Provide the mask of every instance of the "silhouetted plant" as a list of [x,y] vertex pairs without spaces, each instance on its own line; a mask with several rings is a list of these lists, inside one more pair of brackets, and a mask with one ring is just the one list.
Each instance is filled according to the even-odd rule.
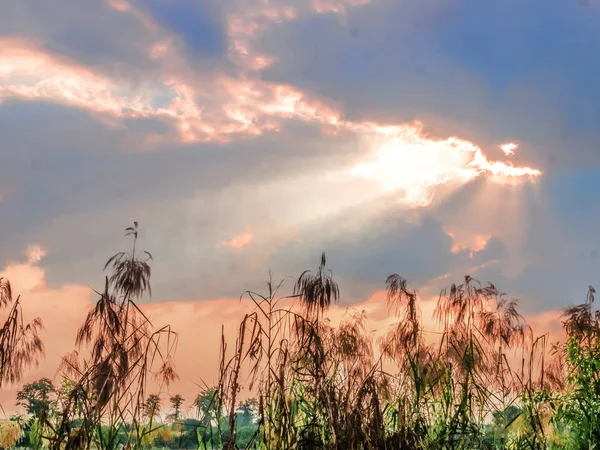
[[331,271],[326,269],[326,256],[324,251],[321,256],[321,261],[317,271],[314,273],[308,270],[303,272],[298,279],[294,287],[294,295],[298,295],[302,301],[306,309],[309,318],[314,314],[317,316],[327,310],[332,302],[337,302],[339,298],[339,288],[337,284],[333,279]]
[[[181,395],[172,396],[171,426],[160,423],[158,395],[146,395],[147,380],[153,375],[165,385],[177,378],[171,360],[177,336],[168,326],[156,329],[137,304],[144,295],[150,294],[151,254],[137,251],[138,224],[125,230],[133,240],[131,251],[115,254],[104,267],[111,270],[96,304],[88,314],[76,337],[77,350],[64,358],[61,368],[70,378],[34,420],[17,424],[20,430],[27,428],[31,448],[49,444],[55,450],[138,448],[157,446],[236,449],[240,447],[270,450],[289,449],[356,450],[371,449],[438,450],[461,449],[589,449],[600,442],[600,313],[594,309],[594,289],[590,286],[585,303],[567,308],[563,324],[568,340],[553,346],[554,360],[549,362],[548,333],[535,337],[518,309],[518,301],[508,297],[491,284],[484,285],[469,276],[441,291],[433,315],[440,328],[428,331],[423,325],[419,295],[401,275],[393,274],[386,279],[388,309],[396,320],[374,346],[373,335],[367,331],[367,312],[348,310],[337,326],[326,317],[329,306],[340,300],[340,290],[327,266],[324,252],[316,272],[305,271],[297,279],[289,296],[279,294],[284,285],[269,280],[264,294],[248,291],[243,295],[253,306],[240,323],[234,344],[229,348],[221,332],[219,377],[216,385],[204,389],[193,402],[198,414],[197,419],[180,419]],[[13,303],[10,285],[0,278],[0,307],[10,308],[7,324],[0,331],[1,383],[16,381],[43,349],[37,336],[38,322],[23,326],[18,297]],[[17,436],[16,427],[9,423],[7,439]],[[252,403],[243,394],[256,395]]]
[[20,301],[21,297],[13,299],[11,284],[6,278],[0,277],[0,310],[7,310],[7,315],[0,329],[0,389],[7,384],[13,384],[20,381],[26,369],[37,364],[44,351],[44,346],[39,336],[39,332],[42,328],[42,321],[38,316],[30,322],[25,324]]
[[[144,252],[146,258],[142,260],[136,257],[136,246],[138,235],[138,223],[134,221],[134,226],[126,229],[126,236],[133,236],[132,252],[117,254],[109,259],[105,267],[112,267],[113,273],[106,278],[104,291],[98,294],[100,298],[93,309],[89,312],[77,335],[76,344],[79,348],[86,347],[89,351],[89,356],[82,360],[77,351],[63,359],[62,369],[75,377],[77,381],[70,396],[70,403],[66,406],[54,443],[56,450],[64,445],[68,448],[89,448],[93,442],[101,449],[112,449],[122,444],[123,438],[128,446],[140,445],[146,433],[152,432],[141,425],[144,414],[145,389],[149,375],[154,374],[159,382],[169,385],[176,377],[171,360],[177,336],[168,325],[156,330],[136,302],[146,293],[150,293],[150,253]],[[75,418],[81,419],[80,425],[73,429],[71,424]],[[132,423],[131,432],[126,432],[125,425],[128,421]]]

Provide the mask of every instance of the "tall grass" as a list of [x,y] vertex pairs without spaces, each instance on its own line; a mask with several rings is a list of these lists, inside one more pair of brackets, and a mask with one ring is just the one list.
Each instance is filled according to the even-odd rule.
[[[182,397],[173,396],[170,429],[159,418],[160,398],[147,392],[149,376],[167,385],[177,378],[172,362],[178,335],[167,326],[155,327],[137,303],[150,292],[151,254],[137,250],[138,223],[125,231],[132,240],[130,251],[116,254],[104,266],[110,270],[95,306],[88,314],[76,337],[77,350],[64,358],[60,370],[65,380],[51,408],[46,400],[34,421],[29,424],[29,445],[60,449],[87,449],[148,448],[158,442],[175,444],[175,436],[196,435],[194,448],[238,449],[240,408],[248,392],[256,397],[256,421],[243,441],[247,447],[268,450],[291,449],[355,450],[362,449],[588,449],[600,446],[600,313],[593,308],[595,290],[590,286],[585,303],[564,309],[565,342],[551,344],[548,335],[535,336],[518,309],[518,303],[491,284],[483,284],[469,276],[441,291],[433,314],[437,327],[428,330],[423,324],[420,296],[400,274],[391,274],[385,281],[389,314],[396,321],[377,339],[366,330],[367,314],[350,309],[336,327],[328,318],[328,307],[341,299],[341,292],[323,254],[316,271],[304,271],[285,296],[286,285],[269,280],[264,292],[245,292],[240,298],[252,307],[241,320],[235,341],[229,344],[222,332],[218,382],[193,401],[199,417],[192,425],[181,417]],[[19,381],[23,371],[36,362],[44,347],[38,337],[39,319],[24,325],[18,299],[13,301],[9,283],[0,278],[0,307],[9,308],[8,317],[0,333],[0,384]],[[2,423],[2,440],[12,443],[21,438],[21,421]]]
[[[399,274],[390,275],[386,281],[388,307],[397,320],[377,342],[364,330],[365,313],[350,312],[338,327],[332,327],[327,319],[328,306],[341,296],[331,273],[325,269],[326,261],[324,254],[316,273],[304,272],[295,284],[292,298],[298,300],[294,305],[280,306],[288,297],[277,297],[281,284],[274,289],[270,280],[266,294],[246,293],[256,309],[242,320],[233,356],[222,354],[221,375],[222,396],[228,399],[231,412],[239,388],[241,367],[245,364],[250,371],[249,386],[257,391],[260,403],[259,426],[253,446],[268,449],[499,449],[586,448],[599,442],[600,402],[600,314],[592,313],[590,296],[586,304],[565,309],[565,327],[570,339],[561,347],[555,348],[553,360],[548,347],[548,334],[536,337],[518,310],[518,301],[508,297],[491,284],[484,285],[469,276],[441,291],[434,313],[438,326],[437,330],[426,330],[422,323],[419,296]],[[228,435],[233,443],[236,430],[234,421],[229,421]],[[584,394],[596,389],[594,399]]]

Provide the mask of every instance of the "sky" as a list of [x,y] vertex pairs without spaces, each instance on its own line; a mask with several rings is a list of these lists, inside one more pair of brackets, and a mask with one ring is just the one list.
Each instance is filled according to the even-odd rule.
[[[543,332],[556,329],[560,307],[584,301],[588,286],[597,284],[600,273],[600,213],[595,206],[600,194],[600,88],[596,80],[600,67],[600,1],[589,0],[94,0],[0,1],[0,275],[10,279],[28,317],[40,316],[45,324],[46,359],[25,380],[54,375],[60,358],[73,348],[76,330],[95,300],[92,288],[102,288],[104,262],[114,253],[129,249],[123,230],[137,220],[140,225],[139,246],[152,254],[152,297],[142,301],[157,326],[168,322],[181,334],[176,362],[181,380],[174,388],[191,401],[200,380],[215,378],[221,323],[230,333],[249,306],[238,298],[246,290],[263,291],[270,272],[275,280],[286,279],[287,289],[304,269],[316,269],[323,250],[341,288],[341,300],[331,313],[339,318],[348,307],[366,310],[373,330],[380,333],[390,323],[381,294],[388,274],[400,273],[423,295],[425,316],[441,288],[470,275],[520,299],[521,311]],[[10,410],[16,387],[0,394],[3,407]]]

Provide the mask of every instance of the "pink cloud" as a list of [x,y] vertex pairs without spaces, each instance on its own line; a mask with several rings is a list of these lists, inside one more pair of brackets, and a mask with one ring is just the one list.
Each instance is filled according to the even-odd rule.
[[525,317],[526,320],[531,327],[535,336],[540,336],[547,333],[549,337],[549,342],[553,343],[566,340],[566,334],[562,325],[563,317],[563,312],[560,310],[552,310],[533,315],[529,315]]
[[236,235],[229,240],[222,242],[222,245],[237,250],[243,248],[247,246],[252,242],[254,237],[253,233],[248,231],[244,231]]
[[123,0],[106,0],[106,2],[109,6],[118,11],[123,12],[130,11],[131,9],[131,5],[127,2]]
[[454,233],[450,232],[446,233],[453,239],[453,244],[451,250],[454,253],[458,253],[463,250],[471,250],[470,256],[472,257],[474,252],[480,251],[484,249],[487,245],[492,236],[490,235],[462,233],[459,231],[458,233],[461,238],[457,238]]
[[[197,385],[202,379],[209,383],[216,377],[218,365],[218,355],[221,326],[205,326],[206,324],[223,325],[226,331],[228,340],[234,338],[239,322],[247,310],[248,305],[240,304],[239,300],[224,300],[209,301],[169,302],[142,305],[143,310],[157,326],[171,324],[174,330],[179,332],[179,343],[175,361],[181,380],[171,392],[179,392],[190,402],[198,391]],[[93,290],[86,286],[65,286],[55,289],[46,286],[44,270],[28,263],[12,263],[0,273],[0,277],[7,277],[11,282],[14,294],[21,295],[25,320],[30,320],[37,316],[42,319],[44,327],[41,336],[46,348],[46,355],[39,367],[29,370],[22,383],[31,382],[42,377],[48,377],[60,383],[60,377],[56,372],[62,357],[73,350],[77,331],[96,300]],[[17,410],[14,404],[19,385],[6,388],[0,393],[0,403],[7,414]],[[157,386],[149,385],[150,392],[157,390]]]
[[[228,32],[231,44],[230,59],[238,62],[239,73],[233,77],[219,74],[218,68],[208,76],[198,75],[173,44],[166,30],[159,29],[159,25],[125,0],[106,0],[110,7],[124,13],[134,13],[156,37],[155,42],[148,50],[149,56],[163,64],[162,81],[146,80],[152,88],[143,92],[128,91],[107,78],[99,76],[74,62],[41,50],[41,46],[34,42],[10,39],[0,42],[0,99],[14,97],[25,99],[48,100],[119,118],[155,118],[172,124],[178,134],[174,138],[189,142],[206,141],[227,141],[239,136],[252,136],[279,129],[281,121],[290,118],[329,123],[338,121],[340,114],[318,101],[307,99],[304,94],[289,86],[263,82],[255,74],[248,76],[247,71],[255,72],[265,67],[273,61],[271,57],[259,54],[250,48],[251,41],[264,29],[275,23],[293,20],[297,15],[297,9],[283,3],[275,2],[242,5],[228,18]],[[167,107],[154,107],[153,91],[173,98]],[[155,144],[164,140],[157,135],[150,135],[146,142]]]
[[329,13],[346,14],[347,8],[352,7],[362,6],[371,3],[371,0],[311,0],[311,5],[315,12],[322,14]]
[[0,101],[4,98],[14,97],[25,99],[51,100],[91,111],[108,113],[117,116],[145,116],[152,110],[149,100],[141,97],[129,98],[113,94],[119,88],[113,81],[92,72],[87,68],[65,58],[42,51],[36,43],[10,39],[0,41]]

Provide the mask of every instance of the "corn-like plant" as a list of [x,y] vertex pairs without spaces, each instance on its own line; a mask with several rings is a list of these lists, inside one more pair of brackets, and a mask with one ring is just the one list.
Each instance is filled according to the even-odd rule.
[[[150,253],[144,252],[144,259],[137,258],[136,247],[138,235],[138,224],[134,221],[134,226],[126,229],[126,235],[133,237],[132,250],[128,253],[119,253],[109,259],[104,268],[112,267],[112,274],[106,278],[104,292],[97,292],[99,299],[77,334],[76,345],[81,349],[85,348],[87,352],[84,357],[76,351],[64,358],[61,369],[76,380],[53,441],[53,448],[78,449],[97,448],[109,450],[115,449],[124,444],[133,447],[140,446],[149,430],[143,426],[145,393],[148,376],[153,375],[167,385],[176,378],[171,359],[177,336],[167,325],[156,330],[136,302],[145,294],[150,292]],[[78,425],[72,426],[77,419]]]

